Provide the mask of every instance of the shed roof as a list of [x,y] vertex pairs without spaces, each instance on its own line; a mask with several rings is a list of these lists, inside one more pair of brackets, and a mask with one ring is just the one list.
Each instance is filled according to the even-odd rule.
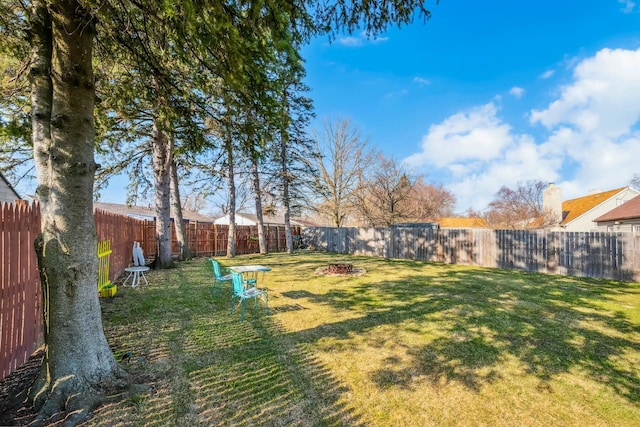
[[640,218],[640,195],[632,199],[613,209],[599,217],[594,220],[597,222],[601,222],[614,221],[634,219]]

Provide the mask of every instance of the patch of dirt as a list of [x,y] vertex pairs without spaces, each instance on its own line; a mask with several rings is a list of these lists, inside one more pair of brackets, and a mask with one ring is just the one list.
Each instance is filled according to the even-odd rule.
[[[44,350],[40,348],[29,360],[0,383],[0,427],[11,426],[24,426],[33,421],[38,414],[34,407],[25,403],[29,387],[32,385],[38,374],[44,360]],[[120,399],[125,399],[127,394],[153,394],[153,387],[149,386],[155,380],[150,375],[129,375],[129,381],[125,389],[126,393],[122,393],[123,390],[121,384],[113,384],[104,387],[106,398],[105,402],[116,402]],[[67,413],[58,412],[45,421],[37,425],[45,425],[49,427],[55,427],[63,425]],[[100,407],[93,412],[99,411]]]
[[0,425],[5,426],[27,425],[37,414],[32,406],[25,406],[27,391],[37,376],[43,361],[44,354],[44,350],[41,349],[29,358],[27,362],[11,374],[0,383]]
[[352,277],[359,277],[366,274],[366,269],[362,268],[354,267],[352,268],[350,273],[343,274],[341,273],[329,273],[329,266],[324,266],[326,267],[322,267],[315,269],[314,273],[318,275],[329,276]]

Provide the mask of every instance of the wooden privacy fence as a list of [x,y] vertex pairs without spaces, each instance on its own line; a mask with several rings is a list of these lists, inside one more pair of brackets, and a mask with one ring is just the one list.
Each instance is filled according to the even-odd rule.
[[[140,241],[145,257],[153,259],[156,253],[156,238],[155,221],[149,220],[142,220],[103,211],[95,210],[98,240],[111,240],[111,246],[112,252],[110,262],[110,278],[113,282],[132,262],[132,245],[134,241]],[[197,257],[222,256],[226,255],[229,226],[210,223],[193,222],[185,224],[187,240],[192,256]],[[258,235],[258,226],[236,226],[236,254],[259,253],[259,248],[256,240]],[[285,226],[268,225],[264,227],[267,244],[268,252],[278,252],[286,250]],[[179,249],[175,231],[175,225],[171,221],[172,253],[178,254]],[[293,236],[301,234],[301,227],[292,225],[292,232]]]
[[[226,256],[229,225],[217,225],[213,223],[192,222],[186,224],[186,230],[187,240],[192,256],[198,257]],[[237,254],[259,253],[258,239],[258,226],[236,226],[235,241]],[[280,252],[286,250],[286,242],[285,227],[281,225],[269,225],[264,227],[268,252]],[[156,251],[155,221],[141,221],[141,231],[139,240],[147,257],[154,258]],[[177,254],[179,250],[174,223],[171,221],[172,253]],[[292,235],[301,235],[301,226],[292,226]]]
[[579,232],[554,232],[543,230],[434,229],[430,228],[363,228],[347,227],[341,228],[317,227],[304,229],[305,242],[313,249],[332,252],[457,264],[472,265],[583,277],[590,277],[626,281],[640,281],[640,236],[631,233]]
[[[43,342],[42,295],[36,256],[33,243],[40,230],[40,205],[19,202],[15,204],[0,203],[0,381],[24,363]],[[141,220],[96,209],[94,213],[98,241],[110,241],[110,252],[108,256],[108,275],[98,277],[105,283],[114,282],[132,262],[132,246],[134,241],[141,241],[146,257],[154,258],[156,251],[155,222]],[[220,256],[226,254],[228,226],[209,223],[191,223],[186,227],[189,243],[193,256]],[[236,254],[258,253],[257,236],[258,226],[238,226],[236,233]],[[269,252],[286,250],[284,225],[265,227]],[[178,247],[172,223],[173,251],[177,253]],[[301,234],[300,227],[292,227],[293,235]]]
[[41,289],[34,244],[34,240],[40,231],[40,209],[26,204],[9,204],[1,203],[0,208],[0,371],[0,381],[26,361],[35,349],[43,340]]

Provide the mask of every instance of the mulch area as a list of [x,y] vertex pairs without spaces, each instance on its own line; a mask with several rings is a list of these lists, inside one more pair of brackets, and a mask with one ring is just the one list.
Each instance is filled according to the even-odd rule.
[[27,362],[11,374],[0,383],[0,426],[16,426],[28,424],[36,415],[32,407],[26,407],[24,403],[27,389],[33,382],[37,376],[43,360],[44,354],[44,350],[40,350],[29,358]]

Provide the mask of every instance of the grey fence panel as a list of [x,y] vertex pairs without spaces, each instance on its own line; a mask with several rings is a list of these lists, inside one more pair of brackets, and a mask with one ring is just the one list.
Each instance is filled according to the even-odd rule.
[[640,281],[640,235],[628,233],[570,232],[554,232],[543,230],[436,229],[429,227],[398,228],[315,227],[304,229],[304,238],[311,249],[330,252],[360,255],[490,267],[575,276],[580,276],[630,281]]

